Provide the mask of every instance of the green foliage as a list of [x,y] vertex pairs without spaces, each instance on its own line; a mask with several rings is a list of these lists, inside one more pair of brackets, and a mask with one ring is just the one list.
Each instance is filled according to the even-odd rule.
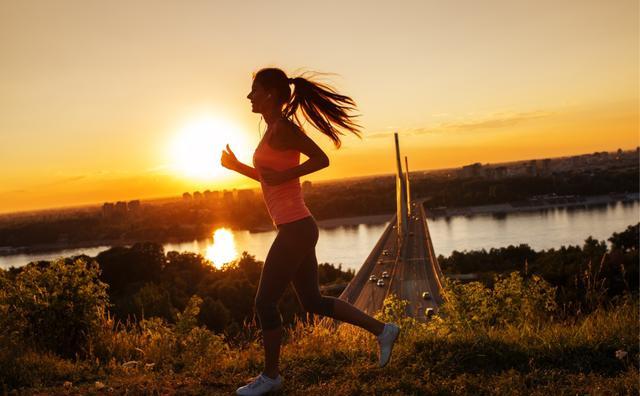
[[631,225],[627,227],[627,229],[619,233],[615,233],[608,239],[612,244],[613,249],[619,249],[624,251],[635,250],[637,251],[639,249],[640,239],[640,222],[635,225]]
[[[109,299],[113,304],[110,312],[118,320],[124,321],[145,318],[159,317],[170,323],[176,323],[178,313],[186,308],[192,295],[196,294],[203,299],[198,317],[199,323],[217,332],[222,332],[231,337],[241,337],[242,324],[254,319],[254,300],[263,264],[252,255],[245,252],[236,260],[219,269],[201,255],[192,253],[181,253],[172,251],[164,254],[160,244],[136,244],[132,248],[116,247],[99,254],[96,259],[101,266],[107,268],[108,275],[101,277],[115,283],[109,287]],[[304,312],[292,288],[288,287],[280,302],[280,309],[285,325],[293,323],[298,316],[303,316]],[[354,271],[343,271],[341,267],[325,263],[319,265],[319,284],[348,282],[353,276]],[[136,269],[140,264],[144,271]]]
[[[403,328],[391,361],[384,370],[374,369],[376,343],[369,333],[347,324],[334,328],[321,321],[296,321],[293,328],[285,330],[281,364],[287,379],[285,391],[303,391],[307,394],[531,394],[582,394],[598,388],[625,394],[637,392],[638,349],[637,338],[639,327],[637,297],[628,296],[570,321],[562,321],[555,315],[554,288],[538,276],[525,278],[514,273],[495,279],[493,289],[477,283],[461,284],[453,281],[445,286],[447,302],[429,323],[420,323],[407,315],[408,303],[392,294],[384,302],[383,308],[375,315],[378,319],[398,323]],[[106,310],[99,310],[98,325],[89,335],[88,354],[79,360],[65,359],[51,352],[23,351],[10,355],[11,346],[6,338],[0,338],[0,385],[37,387],[52,386],[49,390],[37,390],[43,394],[68,393],[59,385],[64,381],[72,381],[75,394],[95,394],[94,381],[100,380],[115,388],[114,394],[159,393],[208,394],[229,394],[246,379],[262,369],[262,346],[254,336],[246,345],[234,346],[228,340],[197,324],[207,300],[192,294],[173,324],[157,316],[131,323],[115,322]],[[10,277],[6,271],[0,271],[1,292],[4,297]]]
[[342,269],[342,264],[340,264],[336,267],[329,263],[320,263],[318,266],[318,279],[320,284],[344,283],[348,283],[355,275],[355,270],[351,269],[344,271]]
[[228,345],[223,336],[215,334],[203,326],[198,325],[198,316],[202,299],[193,294],[184,310],[178,313],[176,323],[172,324],[159,317],[153,317],[134,322],[115,322],[107,312],[101,318],[101,327],[91,335],[91,355],[89,359],[93,359],[97,362],[109,362],[112,366],[130,369],[140,369],[164,372],[179,372],[187,370],[193,373],[202,370],[211,370],[218,366],[208,361],[223,363],[223,355],[228,349]]
[[169,293],[166,289],[153,282],[148,282],[137,291],[132,297],[132,301],[135,312],[140,312],[140,317],[155,317],[173,318],[175,315],[175,309],[172,305]]
[[229,311],[221,301],[216,299],[215,300],[210,297],[206,297],[203,302],[198,319],[202,323],[208,328],[214,331],[219,332],[223,331],[229,323],[231,319],[231,315]]
[[182,313],[178,313],[177,317],[177,321],[175,326],[176,332],[183,335],[188,333],[192,329],[198,325],[197,317],[200,311],[200,306],[202,302],[202,298],[196,295],[195,295],[190,298],[189,302]]
[[446,273],[465,273],[470,272],[479,274],[485,285],[492,286],[495,273],[517,270],[525,277],[536,274],[557,288],[556,301],[567,315],[592,310],[617,296],[627,293],[638,293],[639,282],[638,249],[633,247],[632,241],[638,229],[638,225],[629,227],[623,233],[614,233],[610,239],[612,247],[609,251],[605,242],[588,237],[582,246],[563,246],[558,249],[551,249],[533,252],[527,245],[513,246],[495,249],[464,252],[455,251],[448,257],[439,256],[438,261]]
[[556,288],[552,286],[542,278],[536,275],[524,279],[518,272],[512,272],[508,277],[498,278],[494,285],[493,292],[493,296],[497,310],[496,320],[499,325],[503,325],[514,324],[519,327],[528,326],[539,327],[542,322],[553,318],[551,316],[557,309],[557,305],[555,299]]
[[[637,266],[637,249],[623,249],[624,243],[608,252],[604,243],[589,238],[582,247],[566,248],[540,255],[525,271],[495,276],[489,284],[444,281],[445,303],[428,323],[421,323],[410,317],[408,302],[389,294],[375,318],[401,325],[402,331],[390,365],[382,371],[370,370],[375,358],[375,342],[368,332],[342,324],[337,330],[318,321],[294,320],[294,328],[286,329],[282,354],[289,390],[302,389],[309,394],[577,394],[605,388],[621,394],[637,393],[639,317],[632,270]],[[159,265],[156,273],[130,280],[120,278],[120,298],[127,299],[135,312],[145,311],[144,319],[123,323],[114,319],[108,309],[107,286],[100,281],[96,263],[83,259],[34,263],[17,270],[0,271],[0,385],[33,387],[59,384],[64,380],[92,384],[96,378],[136,382],[141,393],[157,382],[158,393],[173,389],[185,393],[212,393],[211,387],[185,389],[175,383],[217,383],[213,394],[227,394],[262,367],[262,348],[254,325],[247,324],[262,264],[248,254],[219,271],[197,255],[173,253],[160,256],[157,249],[149,246],[136,252],[138,259]],[[576,282],[574,301],[584,301],[587,308],[572,316],[561,315],[556,296],[559,289],[537,271],[555,280],[568,276]],[[232,328],[247,336],[239,346],[232,338],[211,332]],[[343,274],[326,267],[325,280],[339,281]],[[133,254],[120,248],[110,259]],[[283,316],[296,311],[284,301]],[[93,393],[93,388],[78,388],[78,394]],[[66,393],[58,387],[51,394]],[[294,294],[289,302],[298,307]],[[135,393],[129,387],[119,393]]]
[[506,276],[495,277],[493,290],[478,282],[462,283],[445,279],[443,292],[444,302],[439,313],[446,318],[446,323],[453,329],[486,329],[496,326],[513,326],[518,328],[529,327],[536,328],[546,321],[550,320],[557,307],[555,300],[555,288],[541,278],[535,275],[529,278],[524,278],[515,271]]
[[51,352],[45,351],[36,352],[32,350],[21,350],[20,353],[11,353],[5,348],[6,344],[0,344],[0,388],[3,384],[9,387],[9,389],[21,386],[34,387],[51,384],[60,383],[65,380],[74,381],[87,380],[92,377],[90,361],[85,360],[73,361],[69,359],[65,359]]
[[409,301],[401,299],[394,293],[389,293],[384,299],[382,308],[373,316],[378,320],[384,322],[392,322],[400,326],[405,334],[406,334],[415,329],[420,328],[422,324],[408,314]]
[[[140,365],[152,366],[158,370],[169,369],[173,371],[190,370],[197,370],[204,360],[215,359],[217,354],[224,352],[227,348],[222,336],[216,335],[204,327],[198,326],[197,318],[202,300],[199,296],[195,295],[190,298],[185,310],[177,315],[177,323],[169,324],[161,318],[155,318],[145,319],[139,322],[139,326],[133,328],[126,333],[128,337],[133,337],[136,341],[135,349],[142,355],[141,360],[135,360]],[[105,355],[102,359],[109,359],[113,356]]]
[[484,249],[472,251],[464,251],[462,252],[455,250],[447,257],[440,255],[438,257],[438,262],[443,270],[448,273],[478,273],[488,271],[504,271],[523,270],[525,261],[530,263],[535,260],[538,255],[528,244],[521,244],[518,246],[510,245],[506,247],[498,248]]
[[99,325],[100,312],[108,306],[107,285],[98,280],[99,270],[97,263],[81,260],[67,261],[61,259],[50,263],[26,265],[12,280],[3,275],[0,296],[0,335],[15,345],[30,345],[39,350],[46,350],[68,357],[86,353],[86,344],[88,337]]
[[110,292],[115,293],[119,293],[126,289],[127,284],[156,280],[163,269],[165,265],[165,257],[164,250],[161,244],[147,242],[145,243],[136,243],[131,248],[121,247],[115,247],[100,253],[95,259],[100,263],[101,271],[101,280],[109,284],[111,288]]

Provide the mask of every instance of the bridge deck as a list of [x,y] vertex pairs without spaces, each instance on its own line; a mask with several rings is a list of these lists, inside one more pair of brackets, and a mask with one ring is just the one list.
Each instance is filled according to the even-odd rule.
[[[437,311],[438,306],[442,301],[440,279],[441,273],[434,254],[424,210],[421,202],[417,202],[411,206],[413,212],[408,224],[409,234],[402,249],[398,251],[397,240],[396,221],[394,217],[367,259],[355,276],[339,297],[350,302],[363,311],[372,314],[381,309],[385,297],[390,293],[394,293],[401,299],[408,300],[407,315],[413,316],[419,320],[426,321],[425,308],[430,307]],[[379,286],[373,281],[369,281],[370,275],[375,275],[379,280],[383,271],[387,271],[391,278],[384,279],[384,286]],[[421,294],[425,291],[430,292],[431,298],[423,299]],[[388,255],[382,254],[386,250]]]

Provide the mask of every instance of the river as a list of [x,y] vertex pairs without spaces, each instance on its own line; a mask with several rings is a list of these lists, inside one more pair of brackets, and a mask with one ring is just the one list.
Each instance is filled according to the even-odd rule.
[[[640,218],[640,202],[634,201],[626,203],[620,202],[589,208],[564,208],[530,212],[512,213],[502,216],[482,215],[429,219],[429,227],[436,254],[448,256],[453,250],[470,250],[528,243],[535,250],[555,248],[565,245],[581,245],[588,236],[605,241],[614,232],[619,232],[638,222]],[[353,269],[357,271],[381,235],[388,223],[378,216],[378,223],[321,228],[319,239],[316,249],[319,262],[342,264],[343,269]],[[187,251],[196,252],[212,259],[218,266],[245,250],[260,260],[264,260],[276,231],[253,233],[246,231],[224,231],[209,239],[182,243],[164,243],[165,251]],[[110,246],[99,246],[90,248],[78,248],[49,253],[23,254],[0,257],[0,268],[19,267],[31,261],[52,259],[58,257],[66,257],[83,253],[93,257]]]

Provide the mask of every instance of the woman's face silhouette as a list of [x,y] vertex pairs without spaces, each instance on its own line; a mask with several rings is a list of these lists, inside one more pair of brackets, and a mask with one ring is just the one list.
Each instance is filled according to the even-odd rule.
[[263,113],[272,106],[274,105],[274,101],[272,100],[273,94],[269,92],[258,82],[254,79],[252,86],[251,92],[246,97],[251,101],[252,107],[252,112],[257,113]]

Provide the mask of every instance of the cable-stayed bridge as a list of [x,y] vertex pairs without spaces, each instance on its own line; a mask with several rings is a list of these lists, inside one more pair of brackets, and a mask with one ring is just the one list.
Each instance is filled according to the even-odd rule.
[[410,195],[407,158],[405,156],[405,172],[401,166],[398,138],[396,133],[395,138],[396,157],[398,170],[396,179],[397,193],[397,210],[390,223],[353,279],[341,293],[340,298],[353,304],[360,309],[370,314],[381,309],[385,297],[391,293],[409,302],[406,314],[424,321],[428,320],[427,308],[432,308],[432,312],[437,312],[439,305],[443,302],[441,293],[443,276],[435,255],[429,232],[428,224],[422,200],[411,200]]

